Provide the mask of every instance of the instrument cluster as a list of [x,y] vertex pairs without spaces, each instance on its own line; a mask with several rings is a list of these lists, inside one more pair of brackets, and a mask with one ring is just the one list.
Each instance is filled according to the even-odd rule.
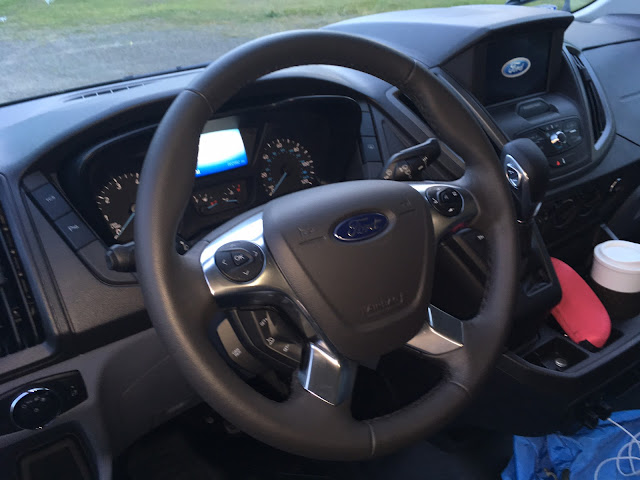
[[[261,107],[235,111],[211,120],[206,124],[201,137],[193,192],[178,231],[179,243],[188,247],[189,242],[242,212],[292,192],[325,184],[358,178],[361,172],[357,150],[361,112],[358,103],[348,97],[328,96],[324,97],[299,97]],[[83,215],[107,245],[134,241],[134,232],[136,197],[146,151],[155,131],[155,126],[149,126],[107,141],[86,152],[61,177],[65,189]]]

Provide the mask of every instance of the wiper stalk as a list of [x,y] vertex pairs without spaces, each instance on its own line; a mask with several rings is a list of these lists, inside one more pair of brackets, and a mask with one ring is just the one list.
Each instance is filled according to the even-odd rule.
[[[507,5],[524,5],[536,0],[508,0],[504,3]],[[562,9],[564,11],[571,12],[571,0],[565,0]]]

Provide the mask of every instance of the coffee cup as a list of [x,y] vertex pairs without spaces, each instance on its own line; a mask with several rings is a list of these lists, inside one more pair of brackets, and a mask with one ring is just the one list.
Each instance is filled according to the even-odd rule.
[[640,314],[640,244],[619,240],[611,240],[595,246],[591,275],[593,289],[607,309],[612,320],[621,320],[631,318]]

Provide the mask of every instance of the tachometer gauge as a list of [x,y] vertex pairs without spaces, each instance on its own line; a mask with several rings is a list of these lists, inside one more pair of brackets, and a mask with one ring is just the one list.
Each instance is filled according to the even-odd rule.
[[273,197],[281,195],[317,185],[318,183],[315,173],[314,162],[308,150],[299,143],[289,139],[274,139],[266,144],[259,155],[262,165],[260,176],[261,182],[267,195]]
[[101,213],[112,234],[114,240],[118,243],[126,243],[133,240],[134,231],[133,224],[133,220],[135,216],[135,206],[137,191],[139,183],[139,173],[126,173],[114,177],[107,182],[99,191],[96,197],[97,206]]

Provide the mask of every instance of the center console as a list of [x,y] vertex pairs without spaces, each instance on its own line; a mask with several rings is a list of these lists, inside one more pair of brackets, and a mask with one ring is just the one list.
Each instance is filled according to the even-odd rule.
[[[551,257],[558,258],[570,265],[600,294],[591,281],[590,274],[594,246],[613,238],[620,226],[628,225],[640,208],[640,195],[634,191],[640,183],[640,169],[632,165],[577,184],[573,187],[549,192],[532,227],[530,243],[522,242],[521,281],[513,317],[512,332],[504,352],[486,388],[461,421],[527,436],[540,435],[559,430],[569,431],[584,425],[593,426],[614,408],[626,408],[622,402],[627,391],[640,381],[640,316],[618,318],[602,296],[612,321],[611,332],[607,342],[600,348],[572,341],[563,330],[550,312],[561,299],[563,294],[550,261]],[[440,266],[451,273],[442,276],[444,284],[438,292],[438,298],[444,300],[440,307],[448,312],[468,317],[474,313],[458,308],[455,300],[462,297],[474,300],[476,309],[480,304],[484,287],[487,255],[483,248],[484,238],[475,231],[461,232],[449,241],[443,251]],[[621,240],[634,240],[625,229],[620,229]],[[626,222],[621,222],[615,212],[627,212]],[[456,293],[447,296],[448,290]]]
[[[563,295],[550,257],[562,259],[588,281],[593,249],[596,244],[609,239],[611,232],[605,225],[640,183],[640,170],[635,163],[637,152],[628,144],[615,136],[614,120],[597,76],[581,52],[563,43],[564,33],[572,20],[559,17],[549,19],[543,24],[497,29],[475,44],[442,63],[441,77],[460,93],[481,121],[498,151],[504,152],[514,140],[527,139],[537,146],[549,168],[550,185],[533,223],[527,229],[521,221],[521,283],[515,307],[513,329],[505,351],[489,385],[463,421],[482,424],[481,418],[491,418],[490,428],[496,427],[526,435],[538,435],[563,427],[569,429],[582,425],[592,425],[610,412],[607,402],[615,405],[617,395],[638,381],[635,356],[640,352],[640,317],[613,321],[610,338],[601,348],[575,343],[565,333],[550,313]],[[444,310],[467,318],[473,314],[468,307],[460,308],[448,288],[480,305],[484,286],[487,256],[483,248],[484,238],[475,231],[461,232],[449,241],[441,256],[451,272],[451,283],[438,292]],[[510,182],[518,177],[517,172],[506,170]],[[474,280],[455,282],[461,275]],[[638,212],[638,202],[626,212]],[[516,206],[520,210],[520,198],[515,194]],[[608,165],[600,166],[606,156]]]
[[550,17],[543,23],[500,29],[443,64],[443,73],[459,90],[463,90],[472,96],[472,108],[498,131],[498,145],[517,138],[529,138],[544,152],[551,170],[552,183],[561,183],[596,165],[612,141],[613,121],[609,108],[603,100],[602,90],[591,68],[580,52],[571,50],[563,44],[564,33],[571,22],[571,17]]

